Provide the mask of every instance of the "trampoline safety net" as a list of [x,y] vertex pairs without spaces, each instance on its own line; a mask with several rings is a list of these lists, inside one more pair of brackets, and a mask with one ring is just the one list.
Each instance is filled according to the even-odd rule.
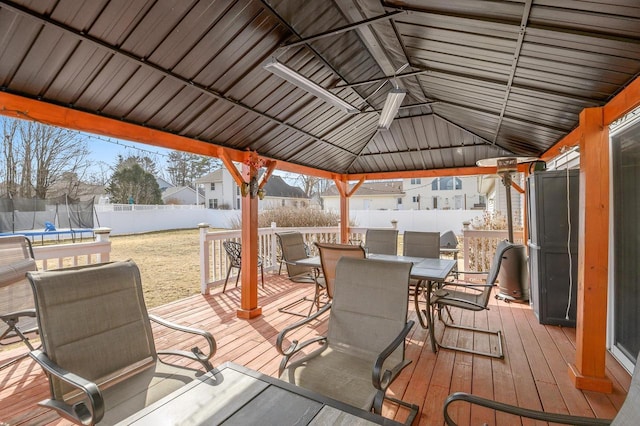
[[80,229],[92,229],[94,225],[94,198],[84,202],[66,195],[50,199],[6,197],[0,198],[0,233],[11,233],[30,230],[43,230],[46,222],[54,223],[57,228]]

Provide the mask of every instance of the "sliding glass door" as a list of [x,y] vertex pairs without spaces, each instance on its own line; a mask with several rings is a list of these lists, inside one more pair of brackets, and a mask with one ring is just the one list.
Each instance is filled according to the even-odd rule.
[[635,364],[640,348],[640,113],[611,133],[612,189],[612,243],[610,299],[609,339],[612,352],[629,369]]

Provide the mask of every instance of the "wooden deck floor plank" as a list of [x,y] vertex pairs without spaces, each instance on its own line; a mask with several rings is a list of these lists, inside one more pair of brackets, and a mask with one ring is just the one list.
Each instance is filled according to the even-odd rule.
[[[414,361],[393,385],[392,392],[403,399],[419,404],[422,408],[417,424],[430,425],[442,423],[442,405],[445,397],[453,391],[468,391],[504,401],[531,408],[549,407],[548,395],[561,400],[567,397],[560,365],[572,357],[575,350],[575,333],[569,330],[546,329],[534,321],[529,307],[491,301],[491,311],[476,315],[454,310],[455,322],[501,327],[504,333],[506,359],[501,361],[444,349],[435,354],[431,350],[427,331],[417,326],[409,335],[406,357]],[[266,374],[276,376],[280,357],[274,346],[277,332],[300,318],[278,312],[278,307],[313,292],[312,286],[292,284],[284,276],[266,275],[265,290],[259,289],[259,303],[263,310],[263,316],[248,321],[236,318],[241,289],[230,288],[222,295],[219,287],[210,295],[195,295],[150,311],[178,323],[205,328],[214,334],[219,347],[213,362],[215,366],[227,360],[245,364]],[[45,376],[31,359],[26,359],[13,366],[0,371],[0,420],[14,424],[67,426],[69,422],[57,418],[56,413],[37,407],[36,403],[48,396],[48,386]],[[614,378],[614,395],[585,393],[584,398],[597,417],[608,417],[619,409],[631,379],[615,360],[607,356],[608,373]],[[197,338],[179,338],[177,332],[154,327],[157,347],[173,347],[177,343],[187,346],[195,343]],[[469,333],[448,330],[444,340],[484,347],[495,345],[491,341],[480,339]],[[290,336],[303,339],[326,331],[327,322],[319,321]],[[386,402],[382,412],[402,421],[406,412]],[[471,409],[461,404],[454,409],[462,420],[461,425],[469,424]],[[12,351],[0,351],[0,363],[11,355]],[[441,337],[442,325],[436,321],[436,334]],[[410,318],[416,318],[411,302]],[[548,347],[555,352],[545,357]],[[505,424],[498,415],[496,424]]]
[[559,413],[568,413],[568,409],[563,399],[552,372],[545,356],[545,351],[554,349],[545,347],[544,351],[539,344],[524,311],[513,311],[516,324],[520,331],[527,355],[538,393],[544,411]]
[[[587,401],[582,392],[576,389],[567,373],[568,365],[560,347],[568,347],[570,343],[565,339],[560,339],[557,330],[558,326],[550,326],[538,327],[539,323],[535,315],[525,315],[530,324],[532,331],[540,346],[545,348],[544,353],[545,358],[554,378],[555,384],[558,388],[565,406],[569,414],[581,416],[585,416],[592,417],[593,413]],[[547,408],[548,412],[552,409]]]
[[[507,359],[514,385],[514,394],[516,401],[514,405],[536,410],[541,410],[542,406],[537,391],[534,378],[527,358],[525,348],[523,343],[513,315],[513,310],[516,304],[501,304],[497,308],[500,314],[501,325],[504,339],[505,349],[505,358]],[[525,419],[522,424],[528,425],[535,423]]]

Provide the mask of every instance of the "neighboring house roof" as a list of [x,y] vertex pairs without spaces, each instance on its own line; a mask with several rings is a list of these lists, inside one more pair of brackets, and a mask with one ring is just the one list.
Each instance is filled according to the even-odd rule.
[[175,186],[161,177],[156,177],[156,180],[161,190],[161,191],[165,191],[168,188],[174,187]]
[[[373,182],[363,183],[353,195],[354,196],[369,196],[376,195],[380,196],[385,195],[402,195],[404,194],[402,181],[387,181],[383,182]],[[331,185],[321,196],[326,197],[339,196],[339,193],[335,185]],[[353,188],[354,184],[349,184],[349,190]]]
[[267,197],[295,198],[308,198],[304,191],[298,187],[293,186],[286,183],[282,177],[276,175],[272,175],[267,182],[264,187],[265,192]]
[[218,182],[222,181],[223,172],[227,170],[223,168],[220,168],[203,176],[197,179],[196,180],[196,184],[204,184],[214,182]]

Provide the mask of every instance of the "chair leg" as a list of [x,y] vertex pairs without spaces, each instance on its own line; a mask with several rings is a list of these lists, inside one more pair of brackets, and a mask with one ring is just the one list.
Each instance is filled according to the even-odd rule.
[[[462,347],[445,345],[440,342],[443,340],[437,341],[435,338],[431,341],[435,341],[437,346],[442,348],[480,355],[494,358],[503,359],[504,355],[502,341],[502,335],[501,330],[490,330],[453,324],[446,321],[441,318],[440,319],[444,326],[443,336],[447,328],[462,330],[487,334],[496,336],[498,340],[497,348],[498,352],[497,354],[490,352],[478,351]],[[430,330],[432,335],[434,335],[433,330]]]
[[225,292],[228,280],[232,267],[230,264],[226,275],[225,281],[222,292],[223,293]]
[[241,271],[241,267],[240,268],[239,266],[237,275],[236,279],[235,286],[236,288],[238,284]]
[[261,279],[262,287],[264,290],[264,271],[263,266],[261,263],[260,267]]

